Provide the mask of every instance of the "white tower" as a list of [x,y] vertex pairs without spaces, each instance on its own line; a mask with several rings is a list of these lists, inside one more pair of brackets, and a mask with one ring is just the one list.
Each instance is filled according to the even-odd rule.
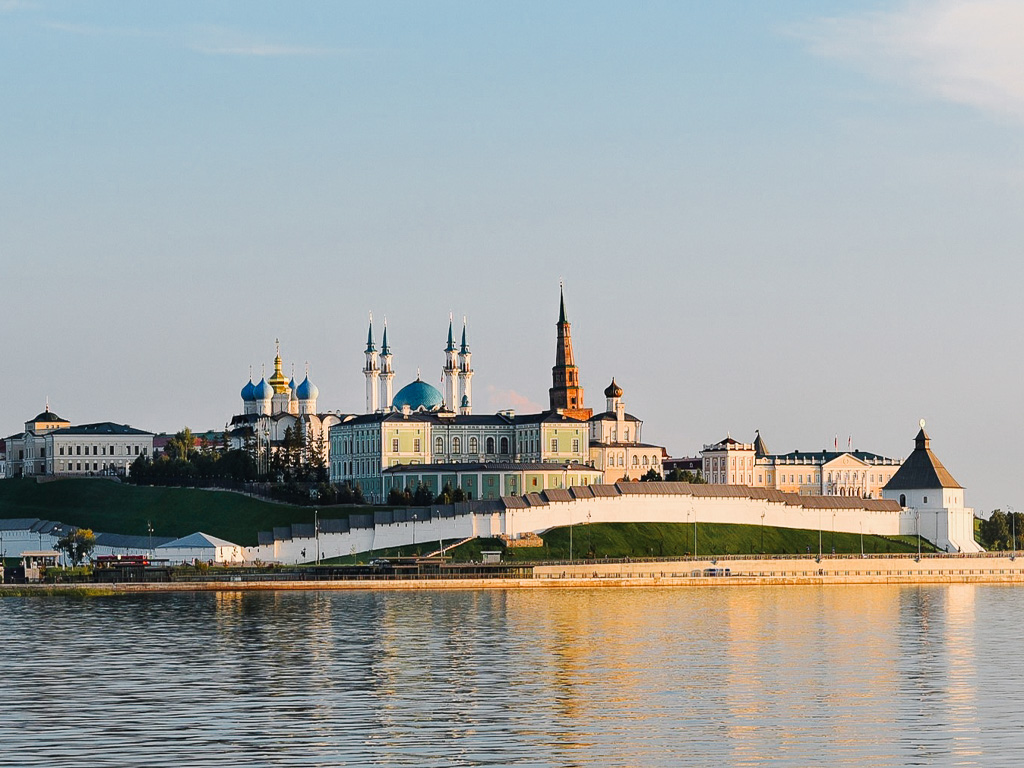
[[387,330],[387,322],[385,316],[380,357],[380,400],[379,407],[384,410],[388,410],[392,404],[393,398],[393,385],[394,373],[391,361],[392,357],[388,341]]
[[379,406],[379,380],[380,372],[377,352],[373,341],[372,320],[372,312],[369,319],[369,326],[367,344],[365,351],[365,365],[363,371],[366,378],[366,413],[375,413]]
[[450,318],[447,344],[445,349],[446,357],[445,366],[443,370],[443,390],[442,394],[445,407],[452,412],[456,412],[459,405],[457,398],[458,390],[458,378],[457,353],[453,335],[453,323],[451,315]]
[[471,353],[467,341],[467,324],[464,316],[461,345],[458,358],[459,408],[458,412],[462,415],[472,415],[472,391],[471,380],[474,372],[471,367]]

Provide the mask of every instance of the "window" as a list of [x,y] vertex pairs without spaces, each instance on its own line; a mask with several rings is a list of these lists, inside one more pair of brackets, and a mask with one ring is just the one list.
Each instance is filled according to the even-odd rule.
[[644,466],[648,466],[648,458],[645,454],[642,458],[642,463]]
[[632,465],[634,468],[638,466],[639,465],[638,458],[635,454],[632,458]]
[[135,447],[135,455],[139,455],[140,453],[140,447],[141,446],[137,445]]
[[419,438],[415,438],[414,441],[414,452],[419,453],[421,450],[421,439]]
[[457,436],[452,438],[452,452],[457,454],[461,452],[461,438]]
[[551,452],[553,453],[557,453],[558,451],[557,438],[551,438]]
[[395,453],[399,452],[399,438],[392,438],[391,443],[391,453]]
[[[64,446],[60,446],[59,453],[61,456],[65,455],[65,451]],[[63,465],[62,463],[62,467],[63,469]]]
[[[80,446],[76,446],[76,455],[81,455],[81,446],[79,445]],[[80,466],[79,464],[79,468],[80,470]]]
[[[486,440],[486,452],[489,454],[493,454],[495,451],[495,442],[493,437],[488,437]],[[505,441],[503,438],[503,453],[505,450],[504,443]]]
[[628,442],[630,438],[629,437],[629,430],[628,428],[624,428],[624,434],[623,441]]
[[[93,448],[93,456],[98,455],[98,446],[94,445]],[[94,463],[94,467],[95,469],[95,465]]]
[[[435,439],[434,450],[435,454],[444,454],[444,442],[442,437],[438,437]],[[397,443],[397,439],[395,442]]]
[[574,453],[578,453],[580,449],[580,444],[579,439],[573,439],[572,444],[572,450]]
[[475,436],[471,436],[469,440],[469,454],[479,454],[478,438]]
[[507,437],[502,437],[500,441],[500,449],[502,454],[509,454],[509,442]]

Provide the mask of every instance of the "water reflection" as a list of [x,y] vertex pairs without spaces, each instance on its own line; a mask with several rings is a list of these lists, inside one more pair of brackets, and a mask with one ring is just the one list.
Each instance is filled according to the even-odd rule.
[[1015,681],[1022,669],[1014,648],[1024,605],[1024,592],[1012,587],[958,585],[952,586],[499,591],[202,593],[84,600],[0,599],[8,649],[0,658],[8,711],[0,726],[0,765],[171,766],[198,762],[210,765],[434,765],[441,766],[710,765],[762,766],[947,764],[989,766],[1022,747],[1015,720],[1024,698]]

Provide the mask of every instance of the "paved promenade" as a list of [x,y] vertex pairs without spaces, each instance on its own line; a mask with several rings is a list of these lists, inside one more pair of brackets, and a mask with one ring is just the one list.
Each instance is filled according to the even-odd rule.
[[308,590],[315,589],[338,590],[382,589],[393,590],[450,589],[543,589],[631,587],[715,587],[800,585],[972,583],[1024,584],[1024,558],[998,554],[975,555],[867,556],[786,557],[727,557],[707,559],[587,562],[536,565],[532,577],[476,577],[450,578],[443,576],[362,578],[358,579],[290,579],[287,575],[251,574],[200,581],[147,583],[44,585],[0,585],[0,593],[12,590],[22,594],[27,590],[53,593],[82,591],[111,594],[192,591]]

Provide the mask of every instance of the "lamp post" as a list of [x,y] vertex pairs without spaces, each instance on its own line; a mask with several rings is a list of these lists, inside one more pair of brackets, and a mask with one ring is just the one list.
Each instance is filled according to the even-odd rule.
[[917,561],[919,561],[921,556],[921,542],[920,519],[920,509],[915,507],[916,524],[917,532]]
[[819,564],[822,558],[822,534],[821,511],[819,507],[819,515],[818,513],[819,521],[819,545],[817,561]]
[[[572,508],[570,504],[569,511],[569,545],[570,563],[572,563],[574,558],[573,555],[573,533]],[[563,489],[566,489],[567,483],[567,474],[570,468],[570,464],[567,462],[563,469]]]
[[153,526],[151,520],[147,520],[147,530],[149,538],[149,553],[151,559],[154,555],[153,548],[152,538],[153,534]]
[[414,512],[412,516],[412,543],[415,548],[416,540],[415,527],[417,519],[417,513]]
[[1016,553],[1015,518],[1015,514],[1011,506],[1007,506],[1011,521],[1011,561],[1015,560]]
[[314,509],[314,533],[316,549],[316,564],[320,565],[320,552],[319,535],[318,514],[318,510]]
[[764,553],[764,523],[766,512],[765,510],[762,510],[761,515],[761,549],[763,555]]

